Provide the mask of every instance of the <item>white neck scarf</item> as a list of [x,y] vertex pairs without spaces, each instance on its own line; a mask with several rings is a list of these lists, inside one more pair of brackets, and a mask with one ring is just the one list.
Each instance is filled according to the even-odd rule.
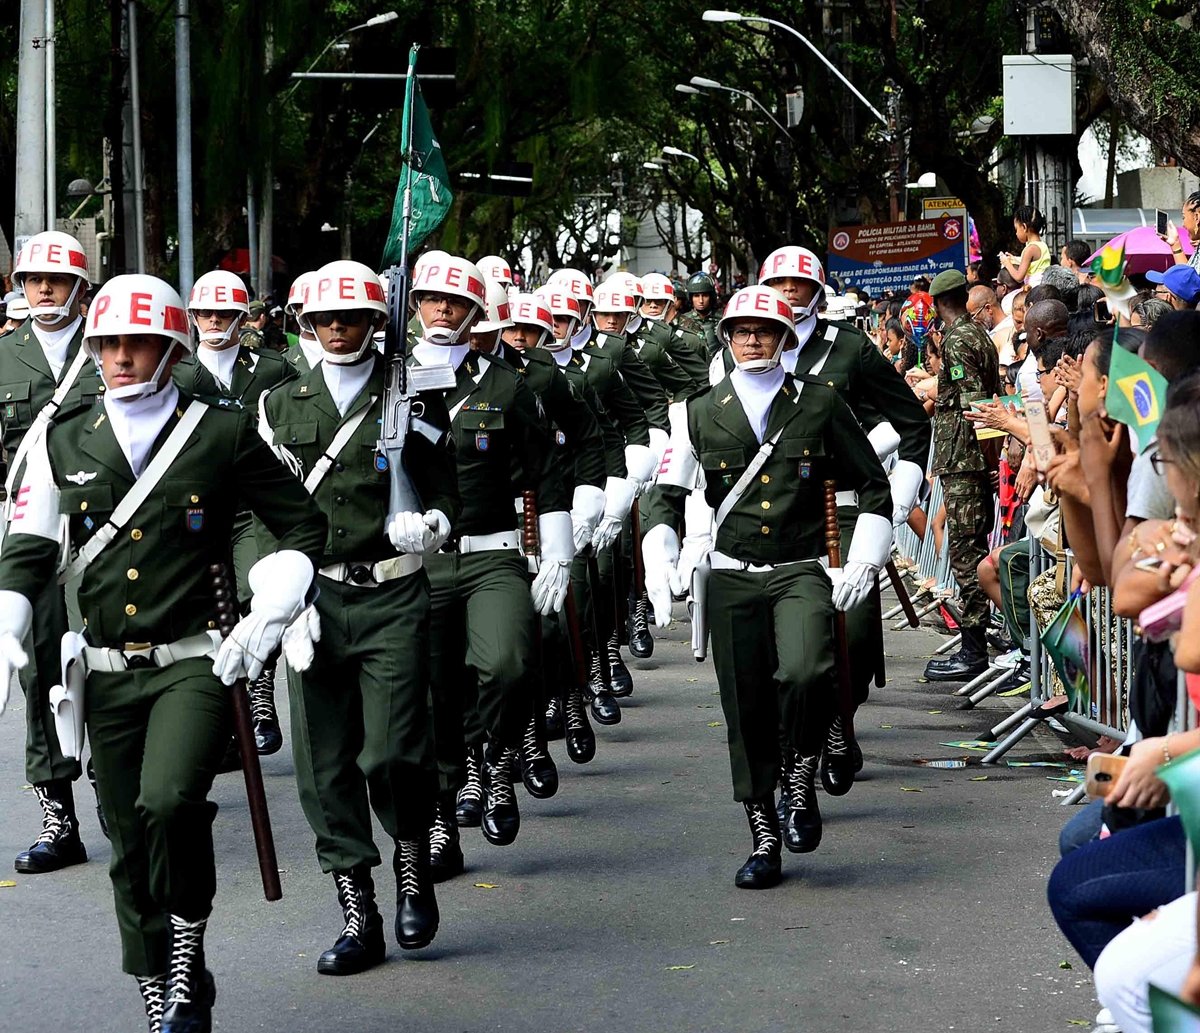
[[732,372],[729,379],[742,406],[751,427],[760,443],[764,439],[770,407],[784,382],[785,372],[781,365],[761,374],[748,373],[736,368]]
[[572,336],[571,343],[572,350],[580,350],[590,341],[592,334],[592,328],[590,324],[585,324]]
[[310,369],[315,368],[317,364],[321,362],[324,352],[320,342],[314,337],[308,337],[301,335],[298,339],[301,350],[305,357]]
[[215,349],[200,345],[196,353],[200,362],[217,380],[222,387],[226,390],[230,389],[235,364],[237,359],[239,348],[236,342],[222,349]]
[[374,368],[373,354],[368,352],[366,360],[350,365],[344,365],[322,362],[320,366],[327,387],[336,404],[340,415],[344,417],[349,408],[365,387],[370,378]]
[[560,367],[565,367],[570,361],[574,352],[573,348],[563,348],[556,351],[552,351],[551,353]]
[[148,461],[151,449],[178,403],[180,395],[173,382],[168,379],[167,386],[150,395],[126,400],[115,399],[106,393],[103,403],[114,434],[135,476],[140,476]]
[[[796,324],[795,330],[798,338],[798,345],[793,351],[797,357],[815,331],[817,321],[815,317],[809,317]],[[794,372],[795,362],[793,359],[789,372]]]
[[60,380],[65,363],[69,344],[82,321],[82,317],[78,317],[63,328],[51,331],[44,329],[34,320],[30,321],[32,330],[41,345],[56,382]]
[[442,364],[449,364],[456,370],[470,351],[470,344],[446,345],[437,345],[424,340],[420,340],[412,347],[412,354],[417,363],[423,366]]

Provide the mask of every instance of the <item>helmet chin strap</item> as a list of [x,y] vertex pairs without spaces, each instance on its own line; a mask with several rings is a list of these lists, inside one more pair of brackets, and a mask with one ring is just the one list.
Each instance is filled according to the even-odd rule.
[[89,347],[95,365],[100,371],[105,383],[106,397],[122,401],[129,401],[148,397],[157,393],[164,386],[163,377],[170,359],[177,344],[172,340],[164,350],[163,355],[150,379],[141,383],[111,387],[103,376],[103,368],[99,356]]
[[[50,325],[70,316],[72,308],[84,281],[81,277],[76,277],[75,285],[65,304],[61,306],[39,307],[30,306],[30,313],[33,319],[46,328]],[[22,290],[24,285],[22,281]]]
[[768,358],[761,358],[739,362],[735,360],[736,368],[745,373],[752,374],[761,374],[769,372],[779,366],[781,349],[778,349],[774,355]]
[[322,345],[323,361],[333,365],[353,365],[359,362],[372,346],[373,342],[372,336],[368,334],[364,338],[363,342],[356,351],[348,353],[335,353],[328,350]]
[[[203,346],[212,350],[222,350],[230,344],[234,334],[239,330],[239,321],[235,318],[224,332],[202,332],[193,318],[192,323],[196,327],[199,343]],[[190,312],[188,318],[192,318]]]
[[557,352],[565,350],[573,346],[573,339],[574,335],[572,331],[568,331],[561,339],[557,338],[554,334],[543,331],[543,340],[536,346],[543,347],[550,352]]
[[422,330],[421,338],[431,344],[446,347],[457,345],[479,309],[478,303],[473,305],[458,327],[452,330],[441,327],[427,327],[418,305],[417,313]]

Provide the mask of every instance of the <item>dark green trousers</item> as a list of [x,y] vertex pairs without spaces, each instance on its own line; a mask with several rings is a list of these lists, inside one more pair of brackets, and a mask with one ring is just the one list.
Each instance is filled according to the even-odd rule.
[[1001,611],[1005,619],[1010,638],[1017,643],[1028,643],[1030,635],[1030,608],[1028,598],[1030,579],[1029,539],[1023,538],[1000,549],[997,566],[1001,592]]
[[258,561],[260,557],[252,513],[247,511],[236,515],[234,521],[231,542],[233,568],[237,586],[239,607],[242,613],[248,612],[252,594],[248,582],[248,574],[251,567]]
[[60,779],[77,780],[82,772],[80,762],[62,756],[48,697],[50,689],[61,680],[60,642],[68,627],[68,617],[64,589],[53,579],[42,586],[40,593],[32,602],[34,616],[32,632],[21,645],[32,661],[18,676],[26,701],[26,777],[32,785]]
[[125,971],[142,977],[166,973],[168,952],[166,914],[175,914],[192,922],[209,917],[215,892],[215,867],[211,827],[218,808],[207,797],[232,730],[228,691],[212,673],[210,659],[198,658],[178,662],[166,668],[88,674],[85,696],[86,720],[100,799],[109,827],[112,850],[110,868]]
[[372,833],[371,810],[391,839],[414,840],[424,835],[431,821],[435,786],[429,705],[430,590],[425,572],[421,571],[369,588],[319,578],[320,593],[316,604],[323,630],[312,666],[289,681],[293,753],[301,806],[316,837],[317,856],[324,872],[381,864]]
[[763,573],[714,570],[709,580],[707,600],[712,652],[725,717],[735,800],[743,801],[765,797],[773,793],[778,777],[780,733],[801,755],[819,754],[836,708],[831,583],[818,564],[806,562]]
[[457,792],[465,780],[465,745],[463,735],[466,685],[473,684],[477,694],[478,722],[488,739],[502,747],[517,746],[532,711],[531,674],[536,667],[535,619],[526,559],[518,554],[493,551],[461,555],[446,552],[425,558],[432,594],[430,651],[434,735],[440,788],[445,792]]
[[979,584],[977,567],[988,553],[988,538],[994,526],[995,504],[987,473],[941,474],[947,513],[946,529],[951,566],[959,586],[961,613],[960,625],[964,628],[981,628],[986,626],[989,612],[989,600]]

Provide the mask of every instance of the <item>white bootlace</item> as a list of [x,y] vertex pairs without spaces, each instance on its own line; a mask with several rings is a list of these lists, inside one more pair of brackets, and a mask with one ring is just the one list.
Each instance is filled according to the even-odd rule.
[[449,848],[453,840],[450,829],[450,822],[440,806],[435,813],[435,819],[430,829],[430,847],[431,857],[438,857]]
[[644,592],[637,600],[634,612],[633,621],[633,627],[636,634],[643,634],[648,632],[648,597]]
[[833,755],[841,755],[849,752],[849,747],[845,737],[842,718],[839,716],[834,718],[829,730],[826,746],[826,751]]
[[274,668],[264,670],[260,676],[250,685],[249,692],[252,722],[256,723],[277,721],[277,717],[274,699]]
[[800,756],[795,758],[790,770],[789,785],[789,807],[794,810],[806,810],[815,802],[813,798],[815,775],[819,761],[817,756]]
[[527,724],[521,748],[522,759],[526,764],[547,758],[547,753],[538,739],[536,721],[532,717]]
[[488,797],[489,809],[516,805],[516,799],[512,779],[510,763],[515,751],[511,748],[505,748],[495,763],[488,763]]
[[399,893],[403,895],[414,896],[419,894],[421,890],[419,875],[419,844],[414,841],[397,841],[399,868],[397,873]]
[[170,977],[166,1001],[166,1006],[191,1003],[196,989],[195,982],[200,975],[204,931],[206,927],[206,920],[188,921],[171,914],[169,918],[172,933],[171,942]]
[[70,834],[71,824],[63,804],[54,798],[40,786],[34,785],[34,792],[43,810],[43,828],[34,844],[50,844]]
[[365,914],[363,906],[362,891],[349,871],[334,871],[333,876],[344,915],[345,925],[341,935],[346,936],[361,937],[365,922]]
[[136,977],[138,987],[144,1002],[150,1033],[160,1033],[165,1005],[166,981],[166,976]]
[[565,703],[565,721],[567,730],[573,732],[581,732],[587,725],[586,717],[582,695],[577,688],[572,688],[567,693]]
[[775,829],[766,805],[752,804],[746,807],[749,823],[751,828],[754,846],[751,856],[770,856],[778,850],[781,844],[780,835]]
[[465,783],[457,796],[457,802],[460,806],[465,803],[479,804],[483,797],[482,774],[479,754],[474,750],[468,750],[466,760],[467,774]]

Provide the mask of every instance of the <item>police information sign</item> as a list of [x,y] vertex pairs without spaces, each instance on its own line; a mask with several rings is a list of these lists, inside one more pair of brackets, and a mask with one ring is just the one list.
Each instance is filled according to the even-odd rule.
[[914,278],[922,275],[932,279],[937,273],[947,269],[965,270],[965,219],[959,215],[943,218],[836,228],[830,233],[826,268],[829,275],[838,277],[848,286],[864,287],[872,296],[891,290],[907,292]]

